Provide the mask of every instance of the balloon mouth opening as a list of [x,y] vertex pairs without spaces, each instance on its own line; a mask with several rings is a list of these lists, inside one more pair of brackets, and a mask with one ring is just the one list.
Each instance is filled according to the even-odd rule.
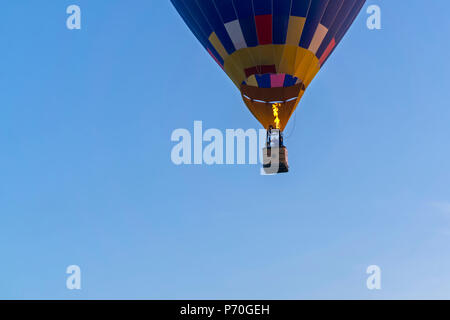
[[243,99],[253,102],[266,103],[272,104],[283,103],[294,101],[298,99],[301,92],[305,90],[303,83],[299,83],[292,86],[286,87],[277,87],[265,88],[242,84],[240,88]]
[[284,100],[274,100],[270,101],[255,99],[250,97],[245,94],[242,94],[243,98],[252,102],[264,103],[271,104],[280,104],[293,101],[298,99],[298,97],[294,97]]
[[261,124],[267,129],[271,127],[283,131],[286,126],[289,119],[299,102],[305,87],[302,82],[293,86],[285,87],[262,88],[242,84],[240,88],[243,100],[250,111]]

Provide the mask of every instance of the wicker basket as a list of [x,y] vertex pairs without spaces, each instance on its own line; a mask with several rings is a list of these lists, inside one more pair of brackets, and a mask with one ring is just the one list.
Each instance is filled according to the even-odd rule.
[[[284,146],[279,148],[271,147],[267,147],[263,149],[263,165],[264,171],[268,174],[284,173],[289,171],[288,158],[288,152],[286,147]],[[276,158],[278,153],[278,159]]]

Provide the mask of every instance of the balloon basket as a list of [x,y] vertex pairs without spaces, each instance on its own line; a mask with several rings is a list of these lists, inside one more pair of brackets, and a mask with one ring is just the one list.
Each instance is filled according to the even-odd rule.
[[263,169],[266,174],[271,174],[286,173],[289,171],[288,158],[288,152],[285,146],[279,147],[267,147],[263,148]]

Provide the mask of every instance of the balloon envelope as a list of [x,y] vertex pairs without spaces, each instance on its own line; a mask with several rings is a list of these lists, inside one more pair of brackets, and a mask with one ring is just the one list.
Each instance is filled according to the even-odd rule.
[[[246,105],[259,122],[267,129],[271,126],[283,130],[309,84],[342,39],[365,3],[365,0],[170,0],[191,30],[209,53],[239,89]],[[274,106],[277,102],[277,122],[274,115]]]

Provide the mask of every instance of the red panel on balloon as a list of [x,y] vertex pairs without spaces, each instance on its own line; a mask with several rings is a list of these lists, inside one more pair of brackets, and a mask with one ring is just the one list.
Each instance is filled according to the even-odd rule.
[[272,44],[272,15],[270,14],[268,15],[263,15],[255,16],[256,27],[257,31],[258,39],[260,45]]

